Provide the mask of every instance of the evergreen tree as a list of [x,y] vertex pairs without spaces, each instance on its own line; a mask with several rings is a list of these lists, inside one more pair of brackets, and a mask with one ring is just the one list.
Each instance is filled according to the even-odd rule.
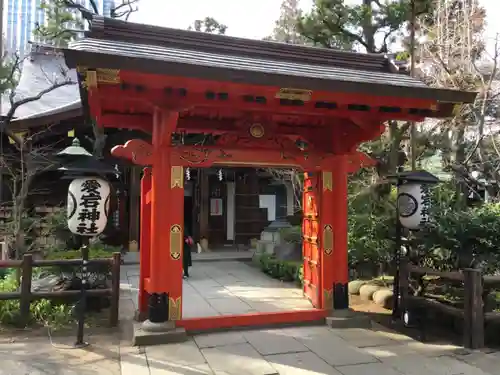
[[200,32],[214,33],[222,35],[226,33],[227,26],[219,22],[212,17],[206,17],[201,20],[195,20],[192,26],[189,27],[188,30],[192,30]]
[[[85,20],[90,20],[93,15],[99,14],[97,3],[93,0],[90,1],[90,10],[82,5],[76,0],[43,0],[40,7],[45,12],[46,20],[44,25],[37,24],[34,32],[35,36],[38,36],[44,43],[53,44],[58,47],[65,47],[71,41],[79,37],[84,32]],[[132,13],[138,10],[137,6],[138,0],[122,0],[119,4],[117,0],[114,7],[111,10],[110,18],[119,18],[127,20]]]
[[298,26],[298,22],[302,17],[302,11],[299,6],[299,0],[283,0],[281,7],[281,11],[280,18],[275,23],[272,35],[264,39],[291,44],[306,44],[311,41],[299,33]]
[[312,10],[298,21],[298,30],[303,36],[311,40],[314,44],[328,48],[338,48],[348,50],[354,49],[361,50],[371,53],[385,53],[390,52],[390,46],[402,32],[404,26],[410,18],[411,12],[411,2],[415,1],[416,11],[417,16],[428,13],[431,2],[430,0],[389,0],[385,2],[378,0],[364,0],[358,5],[349,5],[343,0],[315,0]]

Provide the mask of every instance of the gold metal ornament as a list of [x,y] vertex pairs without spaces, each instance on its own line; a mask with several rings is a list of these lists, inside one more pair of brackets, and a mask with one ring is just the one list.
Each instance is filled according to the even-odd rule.
[[175,188],[179,188],[184,189],[184,171],[182,166],[172,166],[171,169],[171,189]]
[[333,191],[333,185],[332,172],[330,171],[323,171],[322,174],[322,179],[323,191]]
[[181,308],[182,304],[181,301],[181,297],[173,298],[169,298],[168,319],[170,321],[176,321],[181,319]]
[[257,123],[256,124],[252,124],[249,130],[251,136],[255,138],[261,138],[264,136],[265,132],[264,128],[261,124]]
[[323,239],[322,243],[324,251],[324,253],[328,256],[332,254],[334,245],[334,242],[333,229],[331,225],[328,224],[323,226]]
[[324,293],[323,300],[323,305],[325,310],[332,310],[333,308],[333,289],[325,289],[323,295]]
[[181,257],[181,253],[183,244],[182,233],[182,228],[180,225],[176,224],[171,226],[170,231],[170,255],[173,260],[179,260]]

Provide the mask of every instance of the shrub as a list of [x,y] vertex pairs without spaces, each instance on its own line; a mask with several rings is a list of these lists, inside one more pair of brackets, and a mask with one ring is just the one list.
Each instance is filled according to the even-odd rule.
[[[63,304],[56,304],[43,298],[42,300],[32,301],[30,309],[32,319],[30,323],[34,323],[56,327],[64,326],[70,323],[73,319],[71,313],[71,307]],[[0,324],[5,325],[17,325],[20,320],[20,304],[19,300],[9,300],[5,301],[0,301]],[[14,292],[18,290],[18,284],[13,273],[8,275],[5,279],[0,280],[0,292]]]
[[276,259],[275,257],[266,253],[262,253],[258,255],[258,260],[261,270],[272,277],[284,281],[296,281],[302,283],[303,278],[303,274],[302,263],[297,261],[284,261]]
[[302,228],[299,224],[299,226],[295,226],[287,228],[284,228],[280,230],[280,238],[284,241],[288,243],[296,243],[301,244],[302,242]]
[[[69,250],[67,251],[59,251],[51,253],[45,258],[51,260],[64,260],[81,259],[81,250]],[[89,259],[109,258],[112,256],[112,252],[104,248],[96,247],[89,247]],[[66,265],[68,266],[55,266],[50,268],[50,272],[51,272],[57,275],[63,273],[74,274],[79,271],[79,266]],[[100,264],[98,265],[92,265],[88,267],[89,272],[107,276],[111,271],[111,264]]]

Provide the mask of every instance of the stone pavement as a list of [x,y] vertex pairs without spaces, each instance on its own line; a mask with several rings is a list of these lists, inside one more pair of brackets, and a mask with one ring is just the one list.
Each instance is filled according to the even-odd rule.
[[120,375],[120,341],[118,335],[101,334],[93,336],[87,334],[85,338],[92,344],[88,347],[83,349],[74,349],[72,345],[75,340],[75,336],[67,337],[53,337],[51,340],[45,331],[37,334],[29,333],[1,333],[0,338],[0,375]]
[[[190,267],[190,278],[183,281],[183,316],[187,318],[258,312],[269,312],[286,311],[300,309],[311,309],[312,305],[307,299],[303,297],[302,292],[294,283],[285,283],[271,278],[247,264],[236,261],[220,261],[218,262],[204,262],[194,263],[194,267]],[[137,266],[123,266],[122,271],[122,285],[130,290],[134,304],[137,299],[137,291],[139,279],[139,271]]]
[[[500,373],[500,353],[473,352],[467,355],[457,346],[424,344],[377,326],[373,330],[359,329],[331,329],[325,326],[223,332],[198,335],[183,343],[133,349],[125,339],[121,342],[120,355],[122,375],[165,375],[169,374],[196,375],[210,374],[221,375],[312,375],[316,374],[337,375],[492,375]],[[184,316],[203,316],[254,311],[275,311],[294,308],[310,308],[301,295],[301,291],[290,284],[278,282],[269,278],[256,269],[239,262],[223,261],[207,263],[196,263],[191,270],[192,278],[184,283],[185,301],[193,298],[193,303],[185,302]],[[136,266],[124,266],[122,275],[121,319],[132,316],[136,304],[138,270]]]
[[340,375],[492,375],[500,373],[500,354],[476,352],[463,356],[457,347],[446,345],[425,345],[400,335],[383,330],[369,330],[355,329],[333,330],[323,326],[217,333],[198,335],[185,343],[130,349],[126,352],[122,349],[121,354],[121,365],[122,375],[165,375],[169,374],[198,375],[206,374],[225,375],[311,375],[315,374]]
[[[85,335],[91,345],[84,349],[71,349],[74,337],[53,337],[51,341],[48,335],[18,334],[0,334],[0,375],[238,375],[373,375],[496,375],[500,373],[500,353],[483,351],[467,352],[451,345],[423,344],[405,336],[387,330],[379,325],[370,330],[362,329],[331,329],[325,326],[302,327],[224,332],[198,335],[183,343],[139,348],[130,346],[131,321],[134,311],[137,291],[129,281],[137,275],[137,267],[124,266],[122,276],[122,288],[120,315],[123,326],[120,333]],[[250,294],[243,296],[241,290],[227,288],[233,285],[240,285],[230,277],[239,265],[219,267],[212,263],[216,270],[209,279],[218,281],[218,285],[205,285],[205,289],[213,288],[218,293],[232,293],[250,306],[259,299],[258,290],[265,299],[281,290],[276,284],[265,284],[258,270],[243,267],[245,276],[238,276],[239,281],[257,281]],[[213,309],[219,313],[224,309],[213,303]],[[194,277],[195,286],[188,284],[199,293],[195,287],[198,278]],[[197,276],[203,277],[199,266]],[[266,288],[273,291],[266,295]]]

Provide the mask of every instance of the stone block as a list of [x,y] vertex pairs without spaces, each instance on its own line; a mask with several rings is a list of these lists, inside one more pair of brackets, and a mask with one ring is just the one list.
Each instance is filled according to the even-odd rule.
[[347,309],[348,310],[336,310],[332,312],[331,316],[326,318],[326,323],[329,327],[334,328],[340,329],[353,328],[368,328],[368,329],[372,327],[372,323],[370,318],[364,314],[355,312],[351,310]]
[[368,301],[372,300],[373,296],[374,293],[378,290],[382,289],[384,287],[380,286],[367,284],[362,286],[361,287],[359,293],[360,296],[362,300]]
[[132,343],[133,346],[145,346],[166,344],[183,342],[188,339],[185,329],[176,327],[173,322],[169,322],[164,325],[159,326],[155,329],[151,329],[147,321],[142,323],[134,323]]
[[302,249],[301,244],[297,243],[282,243],[274,247],[274,253],[277,259],[285,261],[298,261],[302,260]]
[[259,240],[257,244],[257,251],[263,253],[270,254],[271,256],[274,252],[275,243],[271,241],[269,241]]

